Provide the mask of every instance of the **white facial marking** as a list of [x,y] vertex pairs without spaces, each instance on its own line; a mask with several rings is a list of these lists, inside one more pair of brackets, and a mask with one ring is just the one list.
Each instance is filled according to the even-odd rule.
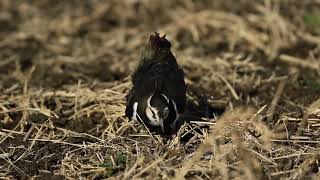
[[179,118],[180,114],[178,112],[177,108],[176,103],[172,100],[176,114],[176,118],[174,122],[175,123]]
[[168,97],[163,94],[160,94],[166,99],[168,105],[169,103],[169,99],[167,98]]
[[148,117],[149,121],[150,124],[154,126],[161,126],[161,124],[159,116],[157,110],[154,109],[156,108],[152,108],[148,107],[146,109],[146,116]]
[[132,119],[136,121],[137,121],[137,114],[138,102],[134,102],[133,107],[133,112]]
[[158,110],[150,105],[150,103],[152,96],[150,96],[147,101],[147,106],[145,112],[147,117],[150,121],[149,123],[154,126],[160,126],[161,124],[159,115]]
[[150,103],[152,96],[150,96],[147,100],[147,107],[151,107]]
[[159,117],[158,113],[156,109],[151,107],[147,107],[145,111],[146,111],[146,115],[150,121],[158,122],[160,118]]

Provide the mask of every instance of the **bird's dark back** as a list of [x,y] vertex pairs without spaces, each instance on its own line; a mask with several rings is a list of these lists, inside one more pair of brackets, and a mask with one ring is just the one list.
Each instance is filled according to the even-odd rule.
[[163,37],[159,37],[158,33],[155,35],[150,37],[149,43],[147,45],[143,53],[139,64],[137,68],[132,77],[133,86],[127,98],[127,104],[126,115],[130,117],[132,114],[132,109],[130,109],[134,102],[139,102],[139,106],[138,113],[144,113],[145,105],[148,98],[156,92],[164,95],[175,102],[178,110],[179,114],[183,113],[186,103],[186,87],[184,79],[184,74],[182,69],[178,65],[176,60],[174,56],[170,50],[171,45],[170,42]]

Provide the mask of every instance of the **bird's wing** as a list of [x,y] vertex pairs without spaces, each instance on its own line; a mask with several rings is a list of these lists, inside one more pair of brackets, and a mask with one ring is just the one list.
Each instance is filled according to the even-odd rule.
[[134,101],[134,96],[135,92],[134,89],[131,89],[127,96],[126,97],[126,103],[127,101],[125,112],[126,117],[130,118],[131,119],[133,115],[133,104],[135,100]]
[[154,93],[159,85],[160,85],[160,78],[152,71],[147,69],[150,67],[141,67],[133,74],[132,83],[133,81],[133,86],[131,90],[127,96],[127,101],[125,113],[127,117],[131,118],[133,114],[133,104],[136,102],[140,103],[139,104],[138,109],[141,113],[143,110],[146,105],[146,104],[148,97]]
[[[150,68],[148,70],[142,77],[145,79],[142,82],[146,85],[141,85],[148,89],[148,92],[155,93],[153,92],[157,91],[163,94],[169,98],[174,101],[177,107],[179,114],[183,114],[186,102],[186,90],[187,90],[184,79],[184,74],[183,70],[179,68],[177,64],[161,63],[159,63],[154,65]],[[150,87],[152,88],[147,88]]]
[[127,98],[127,103],[126,116],[131,117],[133,112],[132,108],[134,102],[140,102],[139,107],[141,107],[150,95],[153,95],[156,91],[163,94],[170,99],[174,101],[180,114],[184,112],[184,108],[186,103],[186,87],[184,79],[184,75],[183,70],[171,64],[163,63],[157,63],[155,64],[151,64],[147,66],[141,67],[134,73],[133,78],[133,87]]
[[179,114],[182,114],[184,111],[185,106],[186,102],[186,90],[187,90],[184,79],[184,74],[182,69],[178,68],[173,68],[168,72],[166,74],[166,79],[167,80],[163,81],[163,94],[164,94],[168,97],[174,101],[177,107]]

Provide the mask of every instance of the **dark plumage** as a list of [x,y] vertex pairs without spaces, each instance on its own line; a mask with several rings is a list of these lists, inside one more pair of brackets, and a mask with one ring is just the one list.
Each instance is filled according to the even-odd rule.
[[164,36],[160,37],[158,33],[153,34],[155,35],[151,35],[148,43],[144,51],[140,62],[132,77],[133,86],[127,97],[126,116],[145,124],[150,130],[157,131],[168,132],[175,127],[176,122],[180,116],[184,111],[186,103],[186,88],[183,70],[178,65],[174,56],[170,50],[171,44]]

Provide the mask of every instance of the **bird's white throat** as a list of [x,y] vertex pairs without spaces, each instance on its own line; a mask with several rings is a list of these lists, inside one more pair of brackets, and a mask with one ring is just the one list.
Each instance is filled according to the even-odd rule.
[[160,119],[158,111],[156,108],[152,107],[150,103],[151,99],[154,96],[150,96],[147,101],[147,106],[145,111],[146,115],[150,121],[151,124],[155,125],[159,125],[160,123],[159,124]]

